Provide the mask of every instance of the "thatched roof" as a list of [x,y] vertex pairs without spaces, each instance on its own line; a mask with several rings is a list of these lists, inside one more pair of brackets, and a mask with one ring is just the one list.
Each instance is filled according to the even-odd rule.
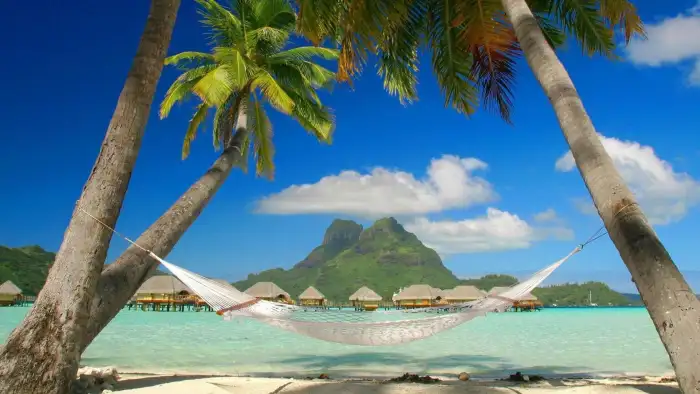
[[290,295],[273,282],[259,282],[244,291],[249,295],[258,298],[277,298],[281,296],[286,298],[290,298]]
[[190,293],[194,293],[187,286],[174,276],[168,275],[154,275],[143,283],[136,293],[137,294],[176,294],[184,291]]
[[448,300],[472,300],[479,299],[485,296],[485,292],[472,285],[461,285],[452,289],[443,291],[441,295],[443,299]]
[[300,294],[299,299],[306,300],[321,300],[325,299],[325,296],[318,290],[314,287],[313,286],[309,286],[305,291]]
[[0,294],[8,295],[12,295],[14,296],[22,294],[22,290],[18,287],[12,282],[8,280],[1,285],[0,286]]
[[350,296],[349,299],[351,301],[381,301],[383,298],[371,289],[365,286],[363,286]]
[[416,285],[412,285],[400,292],[394,299],[398,301],[403,300],[433,300],[440,296],[442,292],[438,289],[432,288],[431,286],[423,284],[418,284]]

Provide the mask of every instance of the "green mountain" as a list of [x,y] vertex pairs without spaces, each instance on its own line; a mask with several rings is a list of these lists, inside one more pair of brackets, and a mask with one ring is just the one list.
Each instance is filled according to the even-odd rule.
[[43,286],[48,272],[49,266],[54,260],[56,254],[46,251],[38,246],[29,246],[17,248],[11,248],[0,246],[0,284],[8,280],[12,281],[15,284],[22,290],[25,295],[36,295]]
[[250,275],[245,280],[234,283],[237,288],[244,290],[260,281],[273,281],[296,298],[306,287],[313,285],[329,299],[337,301],[344,301],[361,286],[368,286],[387,299],[400,287],[421,283],[440,288],[451,288],[461,283],[444,265],[436,252],[422,244],[415,235],[407,231],[393,218],[385,218],[377,221],[369,228],[363,229],[361,225],[349,220],[335,220],[326,231],[321,245],[316,248],[303,260],[288,270],[277,268]]
[[497,274],[489,274],[477,279],[464,279],[460,281],[462,285],[472,285],[480,289],[487,291],[495,287],[509,287],[514,285],[518,283],[518,279],[514,277],[509,275]]
[[589,305],[589,293],[593,303],[603,306],[614,305],[614,306],[631,305],[639,305],[641,302],[636,302],[624,295],[613,290],[605,283],[597,282],[587,282],[579,284],[563,284],[537,288],[532,293],[536,296],[546,305],[556,304],[560,306]]

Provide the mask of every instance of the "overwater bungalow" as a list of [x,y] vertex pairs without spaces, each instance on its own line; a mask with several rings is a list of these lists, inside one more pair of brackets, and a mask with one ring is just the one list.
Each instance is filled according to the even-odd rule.
[[0,285],[0,306],[10,306],[21,303],[22,299],[22,290],[12,282],[8,280]]
[[442,291],[441,298],[449,304],[454,304],[468,302],[477,300],[485,297],[486,293],[474,286],[470,285],[461,285],[451,289]]
[[530,293],[527,293],[521,297],[518,301],[513,304],[513,308],[517,311],[527,311],[540,310],[543,306],[542,302],[535,296]]
[[243,292],[249,295],[259,299],[270,301],[290,304],[293,303],[289,294],[273,282],[258,282]]
[[309,286],[306,290],[299,295],[299,300],[301,305],[308,306],[323,306],[326,302],[325,296],[318,290],[314,286]]
[[177,278],[171,275],[154,275],[146,280],[136,292],[132,301],[137,304],[140,304],[142,309],[161,310],[163,306],[168,310],[172,309],[175,310],[175,305],[189,304],[196,305],[202,303],[201,299],[193,294],[192,290],[183,283]]
[[416,284],[408,287],[397,294],[394,298],[395,303],[400,307],[405,308],[411,308],[428,307],[438,303],[442,300],[442,290],[434,288],[425,284]]
[[349,299],[351,303],[355,308],[364,310],[369,311],[374,311],[379,307],[379,303],[383,298],[379,295],[373,290],[365,286],[363,286],[350,296]]
[[[511,309],[517,311],[530,311],[537,310],[541,309],[543,305],[538,299],[538,298],[530,293],[526,293],[512,304]],[[488,293],[488,295],[498,295],[507,290],[511,288],[508,287],[493,287]]]

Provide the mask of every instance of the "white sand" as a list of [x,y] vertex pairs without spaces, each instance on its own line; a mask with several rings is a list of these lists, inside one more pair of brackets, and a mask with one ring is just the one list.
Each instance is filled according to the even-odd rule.
[[120,393],[139,394],[225,394],[229,393],[244,394],[423,394],[496,394],[500,393],[515,394],[680,394],[676,384],[659,383],[659,378],[633,379],[608,379],[552,380],[535,383],[518,383],[503,381],[474,381],[464,382],[453,380],[430,384],[319,380],[305,380],[266,378],[226,377],[213,377],[208,378],[179,376],[145,376],[141,377],[127,377],[116,386],[115,391]]

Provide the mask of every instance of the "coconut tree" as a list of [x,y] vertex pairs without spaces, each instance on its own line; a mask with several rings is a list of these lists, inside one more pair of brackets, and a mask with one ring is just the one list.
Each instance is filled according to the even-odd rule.
[[[94,295],[112,235],[108,229],[87,217],[76,206],[45,284],[32,308],[23,321],[11,334],[0,351],[0,393],[27,394],[54,393],[67,393],[78,369],[80,349],[88,319],[87,309]],[[113,227],[117,220],[141,143],[157,83],[161,74],[163,63],[171,38],[180,0],[152,0],[149,14],[142,37],[95,164],[76,205],[90,211],[108,225]]]
[[480,103],[509,121],[513,98],[512,87],[515,80],[514,66],[518,56],[523,54],[551,103],[580,172],[609,234],[629,270],[672,361],[684,393],[700,393],[700,304],[657,236],[604,149],[571,79],[555,53],[555,48],[568,37],[579,42],[585,53],[615,57],[615,31],[621,31],[626,43],[636,34],[644,35],[643,26],[634,6],[628,0],[409,0],[400,2],[389,0],[298,0],[299,14],[298,29],[316,43],[330,37],[341,45],[338,76],[343,81],[360,71],[369,53],[376,54],[386,89],[406,102],[416,98],[416,71],[418,67],[418,51],[424,44],[432,59],[432,66],[446,103],[462,113],[472,114]]
[[[272,130],[266,107],[270,107],[293,118],[321,142],[330,143],[334,124],[332,113],[321,102],[316,90],[331,86],[336,79],[335,73],[312,61],[316,58],[335,60],[338,54],[337,50],[310,46],[288,47],[296,22],[296,14],[287,0],[237,0],[229,11],[214,0],[196,0],[201,7],[204,23],[212,33],[211,53],[185,52],[166,58],[166,64],[182,67],[183,72],[169,88],[160,107],[160,117],[166,117],[175,104],[193,96],[200,100],[185,133],[182,154],[184,159],[188,156],[191,144],[208,115],[212,115],[214,145],[224,149],[206,173],[199,179],[154,223],[135,242],[161,256],[167,255],[187,229],[196,219],[235,167],[246,169],[250,153],[254,156],[256,174],[271,178],[274,172]],[[103,271],[90,311],[90,325],[82,345],[82,351],[121,309],[158,264],[141,249],[132,247]]]

